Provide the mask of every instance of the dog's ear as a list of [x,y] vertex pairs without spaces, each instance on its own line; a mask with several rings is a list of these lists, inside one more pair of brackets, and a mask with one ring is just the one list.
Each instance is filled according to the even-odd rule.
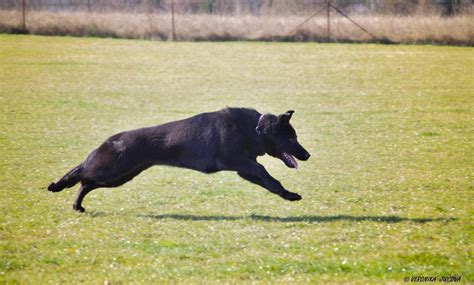
[[289,123],[290,120],[292,116],[292,114],[296,111],[292,110],[288,110],[287,112],[283,114],[278,116],[279,122],[284,123]]
[[271,114],[268,113],[263,115],[259,118],[257,125],[255,129],[258,134],[267,134],[271,132],[272,126],[277,120],[277,117]]
[[268,132],[268,127],[266,127],[266,123],[264,119],[264,116],[261,116],[255,129],[258,134],[267,134]]

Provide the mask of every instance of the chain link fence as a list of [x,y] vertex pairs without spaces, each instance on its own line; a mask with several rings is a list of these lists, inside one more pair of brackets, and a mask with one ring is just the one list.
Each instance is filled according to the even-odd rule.
[[2,0],[0,4],[0,32],[55,35],[92,36],[167,40],[241,40],[308,41],[371,42],[418,43],[432,43],[473,45],[474,39],[473,0],[265,0]]

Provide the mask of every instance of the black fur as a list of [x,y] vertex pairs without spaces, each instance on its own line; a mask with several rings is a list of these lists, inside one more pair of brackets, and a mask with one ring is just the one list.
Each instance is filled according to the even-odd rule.
[[154,165],[167,165],[192,169],[206,173],[221,171],[235,171],[243,178],[291,201],[300,200],[301,196],[296,193],[289,192],[256,161],[257,156],[267,154],[279,158],[289,167],[298,166],[292,155],[301,160],[306,160],[311,156],[297,141],[295,131],[289,122],[293,111],[277,116],[270,114],[262,115],[255,110],[243,108],[228,108],[216,112],[204,113],[185,119],[156,126],[123,132],[110,137],[87,157],[85,161],[70,171],[56,183],[51,183],[48,187],[48,191],[57,192],[82,182],[73,208],[83,213],[82,201],[89,192],[99,187],[116,187],[129,181],[146,169]]

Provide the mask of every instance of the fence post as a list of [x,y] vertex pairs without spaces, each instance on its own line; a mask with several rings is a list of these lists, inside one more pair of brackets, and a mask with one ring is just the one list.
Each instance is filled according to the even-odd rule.
[[22,0],[22,28],[23,32],[26,32],[26,0]]
[[172,33],[172,38],[171,36],[172,41],[175,41],[176,37],[175,30],[175,13],[174,0],[171,0],[171,17]]
[[331,39],[330,22],[330,15],[331,1],[329,0],[327,0],[327,37],[329,42]]

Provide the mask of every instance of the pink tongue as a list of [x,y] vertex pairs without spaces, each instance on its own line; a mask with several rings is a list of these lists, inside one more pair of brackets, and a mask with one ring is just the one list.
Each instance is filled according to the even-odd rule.
[[291,161],[290,162],[294,167],[296,169],[298,168],[298,164],[295,158],[291,155],[287,153],[284,153],[286,158],[287,158]]

